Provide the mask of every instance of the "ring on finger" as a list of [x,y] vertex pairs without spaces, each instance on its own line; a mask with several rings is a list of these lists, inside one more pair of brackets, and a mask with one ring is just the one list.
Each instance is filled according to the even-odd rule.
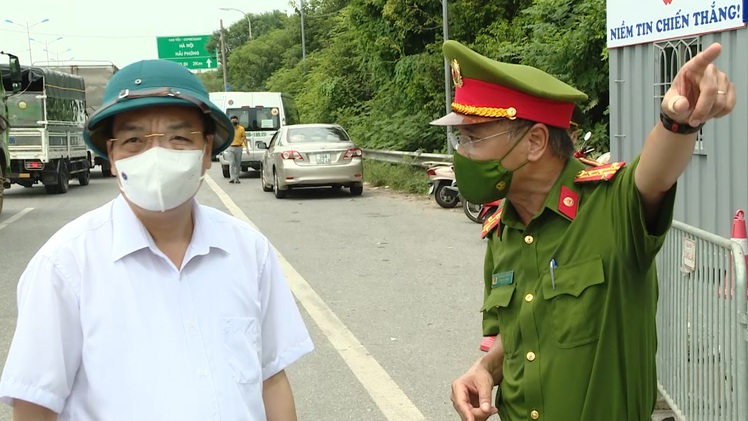
[[719,95],[726,95],[726,92],[721,90],[718,90],[717,93]]

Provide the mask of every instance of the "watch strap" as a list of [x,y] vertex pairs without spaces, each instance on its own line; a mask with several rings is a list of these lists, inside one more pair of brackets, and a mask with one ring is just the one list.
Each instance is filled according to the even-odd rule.
[[686,123],[678,123],[673,120],[663,112],[661,110],[660,116],[660,120],[663,126],[669,131],[673,133],[680,134],[689,134],[698,133],[704,125],[703,123],[695,127],[690,125]]

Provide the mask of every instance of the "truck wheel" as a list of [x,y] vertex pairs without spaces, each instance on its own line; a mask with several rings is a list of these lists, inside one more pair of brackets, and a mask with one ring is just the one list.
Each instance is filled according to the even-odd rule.
[[2,212],[3,205],[4,199],[4,186],[3,181],[4,181],[2,176],[0,176],[0,215]]
[[225,178],[230,178],[230,173],[229,166],[227,165],[222,165],[222,170],[224,179]]
[[69,175],[66,167],[63,166],[58,174],[57,179],[58,184],[52,185],[44,185],[46,191],[50,194],[63,194],[68,191],[69,183]]
[[77,176],[79,183],[81,186],[85,186],[89,184],[90,182],[90,170],[88,169],[81,173]]

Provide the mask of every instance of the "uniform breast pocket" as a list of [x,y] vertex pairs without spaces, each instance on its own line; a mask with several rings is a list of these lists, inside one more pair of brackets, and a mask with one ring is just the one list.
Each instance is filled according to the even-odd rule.
[[236,382],[242,384],[259,382],[262,377],[262,370],[259,357],[260,353],[259,327],[256,319],[243,317],[232,317],[223,319],[224,327],[224,343],[229,366]]
[[549,309],[548,315],[550,328],[556,344],[562,348],[572,348],[595,342],[599,337],[600,322],[605,298],[605,277],[601,258],[599,256],[588,260],[558,266],[554,270],[553,282],[549,271],[543,275],[542,284],[543,294]]
[[518,331],[517,326],[513,326],[513,317],[509,308],[510,303],[515,290],[516,284],[504,285],[492,289],[483,306],[482,311],[492,311],[498,313],[499,327],[500,333],[505,355],[513,355],[516,351],[516,344]]

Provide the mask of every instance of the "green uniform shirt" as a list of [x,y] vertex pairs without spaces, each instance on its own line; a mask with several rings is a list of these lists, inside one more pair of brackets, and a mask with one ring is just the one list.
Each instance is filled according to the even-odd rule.
[[[509,202],[504,208],[499,226],[489,235],[485,269],[485,298],[483,310],[483,335],[500,335],[504,349],[503,378],[496,399],[502,421],[539,420],[555,421],[650,420],[656,401],[656,308],[658,289],[654,260],[672,220],[675,186],[665,197],[657,224],[648,229],[644,219],[642,203],[634,182],[637,160],[625,166],[609,181],[575,183],[576,174],[587,168],[575,159],[570,159],[548,196],[542,211],[525,228]],[[557,265],[551,274],[550,266],[553,258]]]

